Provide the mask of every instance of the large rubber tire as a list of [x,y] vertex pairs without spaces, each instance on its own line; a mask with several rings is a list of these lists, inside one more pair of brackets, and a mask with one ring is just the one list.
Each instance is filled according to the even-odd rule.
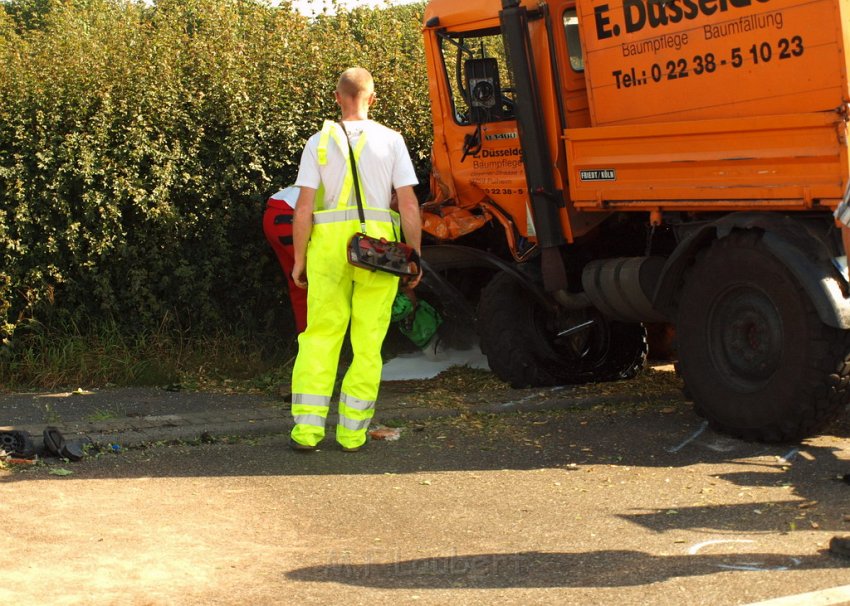
[[[482,350],[495,374],[515,388],[558,385],[615,380],[634,377],[645,367],[647,352],[646,332],[642,325],[610,322],[593,310],[581,315],[555,314],[535,300],[513,276],[500,271],[482,291],[478,314],[478,330]],[[575,335],[558,339],[557,333],[589,319],[596,320],[593,326]]]
[[841,414],[848,402],[848,376],[850,372],[850,331],[843,331],[823,325],[805,292],[790,272],[763,244],[759,232],[738,232],[717,241],[699,257],[687,276],[681,295],[677,324],[679,367],[698,414],[706,418],[713,428],[744,439],[771,442],[796,441],[816,433]]

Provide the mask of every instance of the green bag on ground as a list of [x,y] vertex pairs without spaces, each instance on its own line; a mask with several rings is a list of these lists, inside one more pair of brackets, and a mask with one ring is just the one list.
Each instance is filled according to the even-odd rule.
[[428,343],[442,323],[442,319],[439,314],[430,304],[423,300],[418,300],[415,304],[404,292],[399,292],[393,303],[391,320],[398,323],[400,332],[410,339],[416,346],[421,348]]

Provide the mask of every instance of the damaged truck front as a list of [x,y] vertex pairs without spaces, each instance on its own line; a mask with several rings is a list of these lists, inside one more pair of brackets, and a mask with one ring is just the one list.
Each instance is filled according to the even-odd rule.
[[481,345],[494,372],[517,387],[631,378],[644,366],[647,352],[645,324],[662,322],[674,325],[680,372],[697,411],[717,429],[745,438],[772,441],[798,439],[818,431],[844,411],[850,396],[850,290],[845,249],[850,163],[848,151],[850,0],[501,0],[431,0],[426,10],[424,32],[434,127],[432,197],[423,207],[424,225],[433,242],[423,252],[448,315],[472,308]]

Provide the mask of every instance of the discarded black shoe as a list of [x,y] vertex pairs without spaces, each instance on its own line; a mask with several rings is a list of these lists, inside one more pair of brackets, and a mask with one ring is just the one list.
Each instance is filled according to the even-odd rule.
[[318,446],[311,446],[298,443],[294,439],[290,438],[289,446],[293,450],[297,452],[311,452],[317,450]]
[[850,535],[845,536],[835,536],[830,540],[829,550],[832,554],[848,558],[850,558]]
[[0,432],[0,451],[4,451],[8,455],[16,458],[29,459],[35,457],[35,448],[31,437],[28,432],[21,430],[13,430]]
[[49,455],[60,456],[60,452],[65,446],[65,439],[61,432],[55,427],[50,426],[44,429],[43,434],[44,448]]
[[71,461],[80,461],[85,455],[83,441],[77,440],[68,442],[57,428],[52,426],[45,428],[43,435],[44,445],[47,452],[55,456],[67,459]]
[[72,441],[66,442],[65,448],[61,452],[63,458],[65,458],[71,461],[80,461],[86,454],[84,446],[87,440],[74,440]]

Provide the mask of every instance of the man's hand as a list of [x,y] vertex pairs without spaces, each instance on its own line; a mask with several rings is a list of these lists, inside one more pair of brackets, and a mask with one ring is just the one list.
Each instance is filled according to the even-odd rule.
[[306,268],[304,264],[296,261],[293,266],[292,277],[296,286],[302,289],[306,289],[307,285]]
[[[404,236],[405,243],[413,248],[421,255],[421,218],[419,205],[412,186],[406,186],[396,189],[398,208],[401,218],[401,225]],[[413,289],[418,285],[422,277],[422,271],[421,267],[419,275],[404,284],[408,288]]]
[[403,280],[401,285],[404,290],[413,291],[420,282],[423,276],[423,271],[420,267],[420,273],[414,278],[406,278]]

